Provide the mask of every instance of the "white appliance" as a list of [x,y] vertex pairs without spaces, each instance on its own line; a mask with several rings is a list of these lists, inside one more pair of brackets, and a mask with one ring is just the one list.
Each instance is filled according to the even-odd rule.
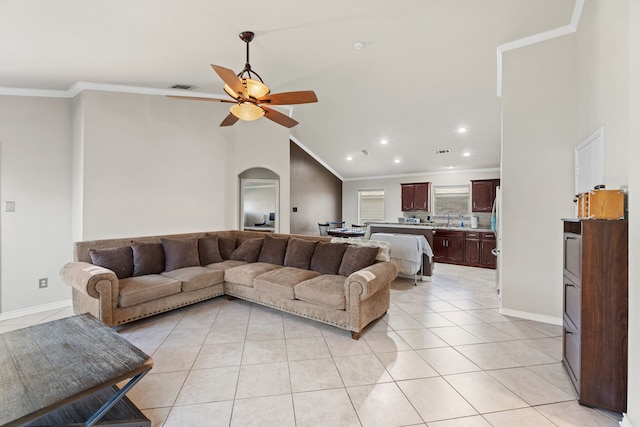
[[496,248],[491,252],[497,257],[496,264],[496,286],[499,297],[502,298],[502,279],[501,275],[502,241],[502,223],[501,219],[502,215],[501,190],[500,185],[496,189],[496,197],[493,204],[491,222],[491,227],[495,234],[496,238]]

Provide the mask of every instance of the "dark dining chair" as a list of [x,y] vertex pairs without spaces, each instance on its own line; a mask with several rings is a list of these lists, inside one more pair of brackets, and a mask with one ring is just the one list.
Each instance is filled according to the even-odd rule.
[[318,223],[319,228],[320,236],[328,236],[328,231],[330,226],[329,223]]
[[328,223],[329,225],[329,229],[344,228],[345,222],[346,221],[329,221]]

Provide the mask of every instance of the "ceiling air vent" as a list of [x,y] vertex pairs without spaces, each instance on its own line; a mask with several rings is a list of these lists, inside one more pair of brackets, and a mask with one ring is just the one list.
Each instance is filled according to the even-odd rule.
[[367,151],[369,150],[363,149],[365,150],[361,150],[361,151],[364,156],[368,156],[371,154]]
[[197,87],[193,85],[181,84],[176,84],[170,87],[172,89],[188,90],[192,90],[196,88]]
[[436,152],[434,153],[439,154],[448,154],[452,151],[449,149],[439,149],[434,151]]

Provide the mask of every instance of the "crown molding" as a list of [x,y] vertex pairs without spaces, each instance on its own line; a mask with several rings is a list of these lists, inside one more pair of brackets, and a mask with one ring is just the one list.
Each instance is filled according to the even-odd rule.
[[500,167],[495,168],[473,169],[450,170],[442,171],[427,171],[415,173],[401,174],[378,176],[361,177],[351,178],[346,178],[342,181],[357,181],[368,180],[389,179],[404,178],[417,177],[421,177],[427,175],[444,175],[467,174],[471,174],[495,172],[500,172]]
[[559,37],[576,32],[583,8],[585,0],[576,0],[570,24],[561,27],[508,42],[497,47],[497,96],[501,98],[502,92],[502,57],[504,52],[515,49],[535,44],[544,41]]

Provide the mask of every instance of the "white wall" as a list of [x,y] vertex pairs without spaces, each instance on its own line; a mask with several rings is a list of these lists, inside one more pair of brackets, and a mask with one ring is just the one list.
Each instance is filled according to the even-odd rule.
[[261,119],[253,122],[239,122],[235,124],[236,132],[233,172],[228,179],[233,181],[234,188],[233,201],[228,207],[230,214],[236,217],[232,227],[237,229],[240,221],[239,214],[239,180],[238,175],[250,168],[261,167],[271,170],[280,177],[280,185],[279,192],[280,202],[278,211],[276,215],[276,221],[279,221],[279,233],[289,233],[290,227],[290,173],[289,130],[266,119]]
[[500,178],[498,169],[485,171],[461,171],[438,173],[431,173],[425,172],[425,174],[405,177],[396,177],[343,181],[343,198],[342,203],[343,219],[346,224],[358,223],[358,191],[362,189],[383,189],[385,193],[385,221],[397,221],[397,218],[403,216],[401,208],[401,183],[431,182],[432,186],[445,185],[470,185],[470,180]]
[[504,312],[559,324],[562,316],[562,217],[574,217],[573,148],[578,141],[576,137],[576,73],[575,35],[570,35],[507,52],[503,57],[503,89],[502,96],[503,126],[501,183],[503,208],[502,235],[502,306]]
[[590,0],[585,3],[578,28],[576,45],[578,56],[577,78],[578,84],[578,137],[582,141],[601,126],[605,126],[605,184],[607,188],[617,188],[628,183],[628,105],[629,74],[628,1]]
[[226,220],[224,206],[228,189],[226,178],[229,167],[228,142],[234,140],[233,128],[219,128],[215,117],[224,114],[219,105],[211,103],[182,101],[159,96],[87,91],[82,94],[82,149],[74,151],[81,154],[82,174],[81,212],[76,216],[82,220],[82,240],[128,236],[137,236],[232,228],[233,224]]
[[640,0],[631,0],[629,11],[629,32],[628,36],[629,44],[629,89],[630,99],[628,116],[629,124],[629,153],[628,157],[629,175],[629,210],[633,212],[629,219],[629,349],[628,358],[629,362],[628,385],[628,408],[623,425],[640,427],[640,366],[636,361],[640,360],[640,266],[637,261],[640,257],[640,210],[640,169],[637,164],[640,157],[640,101],[640,71]]
[[[68,244],[71,228],[71,100],[65,99],[0,96],[0,194],[2,202],[0,217],[0,313],[70,299],[70,289],[57,278],[60,267],[71,258],[71,248]],[[15,201],[15,212],[4,212],[4,201]],[[48,278],[48,288],[38,289],[39,278]]]

